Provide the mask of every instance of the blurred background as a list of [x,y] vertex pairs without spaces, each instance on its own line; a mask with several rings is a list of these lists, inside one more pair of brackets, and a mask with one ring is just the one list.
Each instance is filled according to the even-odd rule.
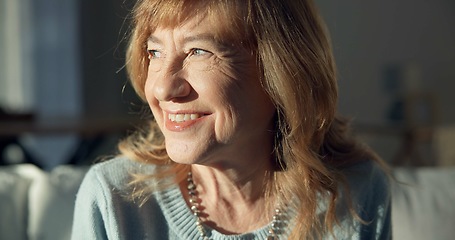
[[335,56],[338,63],[340,96],[339,108],[341,113],[353,118],[357,133],[366,141],[387,161],[397,165],[455,165],[455,108],[453,104],[455,97],[453,93],[455,86],[455,2],[450,0],[427,1],[423,0],[375,0],[366,2],[353,0],[343,1],[316,0],[331,32]]
[[[89,165],[102,156],[115,154],[115,144],[126,134],[138,126],[141,118],[141,105],[127,81],[124,67],[126,38],[128,31],[128,14],[134,0],[0,0],[0,166],[0,192],[0,239],[69,239],[74,199],[79,185]],[[330,31],[339,72],[339,112],[352,120],[354,134],[369,145],[392,166],[393,175],[414,187],[408,188],[394,185],[392,198],[395,239],[453,239],[453,228],[455,192],[455,93],[455,0],[344,0],[315,0]]]
[[[123,67],[128,23],[127,14],[134,1],[128,0],[0,0],[0,49],[2,53],[0,60],[0,137],[3,163],[29,161],[48,169],[64,163],[74,163],[93,158],[94,153],[99,154],[109,150],[112,146],[96,152],[108,140],[132,126],[131,121],[140,104],[127,81]],[[318,5],[330,31],[339,70],[339,109],[342,114],[352,118],[356,133],[376,150],[385,160],[397,164],[434,165],[441,162],[454,161],[454,153],[440,152],[439,139],[447,139],[454,136],[455,110],[453,106],[455,83],[455,2],[450,0],[427,1],[423,0],[378,0],[366,2],[351,0],[347,1],[317,0]],[[452,129],[452,134],[447,134],[447,129]],[[442,128],[443,136],[437,135]],[[452,155],[451,160],[445,155]]]
[[130,113],[139,111],[134,107],[138,102],[127,82],[124,69],[126,36],[128,30],[127,15],[134,1],[112,0],[93,1],[84,0],[0,0],[0,47],[2,54],[0,65],[0,107],[3,112],[0,116],[0,137],[3,162],[32,162],[45,169],[51,169],[60,164],[92,161],[96,154],[110,153],[119,135],[131,128],[137,115]]

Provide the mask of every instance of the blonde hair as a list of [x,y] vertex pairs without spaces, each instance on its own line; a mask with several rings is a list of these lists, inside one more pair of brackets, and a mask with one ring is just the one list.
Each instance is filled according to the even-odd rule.
[[[204,15],[216,23],[216,37],[242,43],[242,47],[251,51],[256,55],[262,74],[261,80],[263,85],[276,107],[275,151],[277,170],[274,175],[272,194],[280,194],[280,199],[289,203],[294,202],[298,213],[290,239],[304,239],[320,237],[327,232],[331,232],[337,220],[335,207],[339,197],[340,188],[346,187],[340,170],[350,164],[367,159],[376,159],[373,153],[357,144],[348,134],[347,121],[336,115],[337,97],[336,69],[329,40],[323,23],[318,14],[313,2],[309,0],[261,0],[139,0],[132,13],[133,29],[127,56],[127,68],[131,82],[138,95],[145,100],[144,86],[146,81],[148,61],[146,53],[146,40],[157,26],[176,26],[196,16]],[[172,162],[166,154],[163,137],[155,123],[152,119],[148,128],[138,132],[122,142],[119,146],[121,153],[137,161],[166,166],[175,173],[183,171],[186,167]],[[326,201],[328,206],[324,219],[319,219],[317,212],[318,202],[322,199]],[[145,180],[139,177],[138,182]]]

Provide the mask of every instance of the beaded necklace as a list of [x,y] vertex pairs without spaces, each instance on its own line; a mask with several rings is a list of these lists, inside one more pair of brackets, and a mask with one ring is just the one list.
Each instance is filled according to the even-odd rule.
[[[188,185],[187,186],[189,197],[190,208],[194,216],[196,216],[196,226],[200,234],[200,237],[204,240],[210,240],[203,225],[203,222],[201,218],[202,211],[201,211],[198,197],[196,189],[196,184],[194,183],[191,171],[188,172],[187,181]],[[272,220],[269,227],[268,234],[266,240],[279,240],[279,235],[282,231],[284,226],[284,215],[278,207],[275,210]]]

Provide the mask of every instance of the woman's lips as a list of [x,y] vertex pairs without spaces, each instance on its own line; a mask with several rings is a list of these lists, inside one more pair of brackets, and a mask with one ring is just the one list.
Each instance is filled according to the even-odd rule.
[[180,123],[192,120],[195,120],[201,117],[202,114],[195,113],[187,114],[175,114],[169,113],[168,116],[168,120],[171,120],[169,121]]
[[165,124],[167,129],[171,131],[182,131],[201,120],[204,116],[208,115],[207,114],[199,113],[166,113],[166,119]]

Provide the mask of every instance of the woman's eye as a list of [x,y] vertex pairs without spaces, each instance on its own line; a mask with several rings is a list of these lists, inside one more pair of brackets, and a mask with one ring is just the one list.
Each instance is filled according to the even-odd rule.
[[190,56],[206,56],[211,54],[211,52],[201,49],[197,48],[193,48],[195,49],[191,49],[190,54]]
[[157,51],[159,50],[150,49],[146,51],[148,52],[148,58],[151,59],[156,59],[161,57],[161,52]]

